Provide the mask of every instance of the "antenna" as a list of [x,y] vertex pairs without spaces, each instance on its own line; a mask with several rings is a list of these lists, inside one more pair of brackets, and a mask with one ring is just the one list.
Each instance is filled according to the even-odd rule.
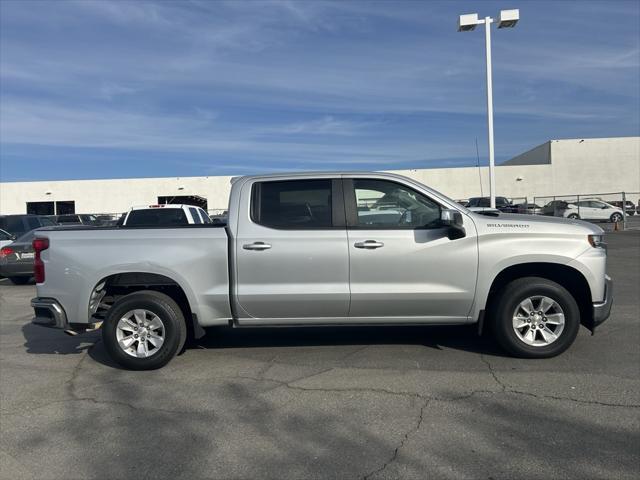
[[478,140],[476,136],[475,141],[475,142],[477,157],[477,164],[479,177],[480,189],[481,197],[484,197],[483,193],[482,180],[480,165],[479,155],[478,144]]

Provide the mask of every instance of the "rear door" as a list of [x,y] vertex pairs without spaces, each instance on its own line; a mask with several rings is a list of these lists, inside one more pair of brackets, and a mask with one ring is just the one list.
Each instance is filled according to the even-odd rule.
[[236,263],[236,294],[239,307],[239,323],[322,323],[347,316],[349,304],[349,266],[341,181],[328,177],[290,180],[255,180],[244,185],[241,194],[237,235],[235,239]]
[[388,179],[355,178],[345,180],[344,186],[350,265],[350,284],[351,294],[350,317],[382,321],[396,317],[400,321],[460,322],[466,319],[474,299],[477,270],[478,252],[475,226],[468,216],[462,215],[467,236],[451,240],[448,236],[449,229],[441,226],[440,219],[442,204],[410,186]]

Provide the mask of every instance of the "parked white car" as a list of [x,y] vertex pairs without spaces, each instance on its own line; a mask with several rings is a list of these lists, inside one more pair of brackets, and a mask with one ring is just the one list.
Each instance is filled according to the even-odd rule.
[[202,208],[190,205],[178,204],[157,204],[146,206],[136,206],[132,207],[123,220],[122,225],[147,227],[152,226],[161,226],[165,227],[174,226],[211,223],[211,219],[208,215]]
[[595,220],[608,221],[613,223],[622,222],[623,220],[623,211],[619,208],[600,200],[590,199],[588,200],[583,200],[573,203],[568,204],[567,207],[563,212],[563,216],[567,218],[574,219]]

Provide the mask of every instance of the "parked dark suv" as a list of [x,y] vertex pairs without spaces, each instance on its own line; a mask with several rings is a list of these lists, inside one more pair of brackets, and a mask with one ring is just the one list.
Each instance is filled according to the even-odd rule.
[[[633,202],[632,202],[628,200],[625,203],[625,208],[624,208],[626,215],[633,216],[636,212],[636,207]],[[622,209],[623,205],[623,201],[610,201],[606,203],[608,203]]]
[[0,229],[4,230],[17,237],[21,236],[23,234],[36,228],[52,226],[56,225],[56,223],[46,216],[27,214],[17,214],[15,215],[0,215]]
[[[517,208],[513,206],[509,200],[505,197],[496,196],[496,208],[502,212],[509,213],[517,213]],[[488,208],[490,207],[490,197],[473,197],[475,198],[470,198],[467,207],[469,208],[473,207]]]
[[89,214],[67,214],[63,215],[58,215],[56,218],[57,223],[61,225],[84,225],[95,226],[102,225],[102,222],[96,218],[96,216]]

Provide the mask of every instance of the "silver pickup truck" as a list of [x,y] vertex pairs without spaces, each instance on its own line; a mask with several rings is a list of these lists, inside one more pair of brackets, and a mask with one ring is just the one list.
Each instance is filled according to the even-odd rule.
[[518,357],[539,358],[557,355],[572,345],[581,324],[591,330],[608,318],[612,302],[612,280],[605,274],[606,249],[601,228],[578,220],[496,213],[475,214],[443,195],[403,176],[379,173],[318,173],[243,177],[232,181],[227,225],[193,225],[169,228],[141,227],[112,227],[66,230],[39,230],[34,241],[37,297],[32,300],[36,324],[61,328],[71,334],[101,328],[105,347],[114,360],[130,369],[153,369],[165,365],[183,348],[188,332],[199,338],[209,326],[377,325],[444,325],[477,324],[480,333],[486,325],[505,350]]

